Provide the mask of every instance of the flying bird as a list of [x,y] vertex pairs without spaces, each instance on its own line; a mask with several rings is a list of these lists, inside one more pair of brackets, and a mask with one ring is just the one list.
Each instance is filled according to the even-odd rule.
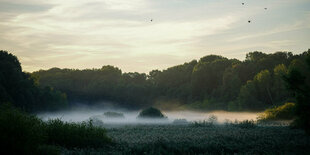
[[245,3],[242,3],[243,6]]
[[266,10],[267,10],[267,8],[263,8]]
[[248,23],[251,23],[251,20],[248,20]]
[[154,19],[149,20],[152,22],[153,20]]

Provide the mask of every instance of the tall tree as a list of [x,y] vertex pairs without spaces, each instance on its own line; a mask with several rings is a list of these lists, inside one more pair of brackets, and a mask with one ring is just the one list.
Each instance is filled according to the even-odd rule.
[[303,61],[306,63],[304,63],[296,61],[295,62],[291,64],[289,73],[287,77],[285,77],[286,82],[288,83],[288,87],[294,94],[296,98],[297,103],[296,106],[296,115],[297,117],[293,124],[293,126],[303,128],[309,135],[310,133],[310,48],[307,52],[303,53],[306,57]]

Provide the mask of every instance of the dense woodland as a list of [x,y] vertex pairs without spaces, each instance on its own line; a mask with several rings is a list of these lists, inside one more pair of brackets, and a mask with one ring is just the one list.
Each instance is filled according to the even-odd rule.
[[[304,79],[309,84],[309,76],[306,58],[310,56],[310,49],[302,54],[294,55],[289,52],[278,52],[271,54],[267,54],[260,52],[251,52],[246,55],[246,59],[243,62],[235,59],[229,59],[221,56],[213,55],[206,56],[197,61],[196,60],[169,68],[165,70],[153,70],[148,74],[133,72],[135,73],[123,73],[119,68],[111,66],[104,66],[99,69],[87,69],[83,70],[73,69],[64,69],[54,68],[47,70],[42,70],[32,73],[26,73],[22,72],[21,66],[16,56],[12,55],[5,51],[0,51],[0,98],[1,102],[8,102],[28,111],[53,110],[66,107],[68,102],[73,103],[77,102],[89,104],[95,104],[104,101],[111,101],[122,106],[129,108],[136,108],[147,107],[156,105],[169,107],[170,106],[204,110],[261,110],[283,104],[287,102],[296,102],[296,88],[290,87],[289,83],[292,82],[291,86],[297,86],[298,79]],[[296,79],[289,81],[289,77]]]
[[284,78],[288,76],[290,70],[297,69],[304,73],[307,68],[306,57],[310,55],[310,50],[303,53],[295,55],[290,52],[277,52],[272,54],[268,54],[256,51],[248,53],[244,61],[240,61],[236,59],[230,59],[216,55],[209,55],[201,58],[199,61],[195,60],[163,70],[153,70],[148,74],[133,72],[135,73],[123,73],[119,68],[112,66],[104,66],[99,69],[87,69],[83,70],[73,69],[64,69],[54,68],[47,70],[41,70],[31,74],[33,79],[37,79],[40,87],[51,87],[67,94],[68,99],[70,103],[79,102],[94,104],[103,101],[112,101],[126,107],[133,108],[147,107],[151,105],[174,106],[193,109],[208,110],[249,110],[254,111],[261,110],[283,104],[289,101],[295,103],[294,93],[288,89],[287,83]]
[[17,57],[5,51],[0,51],[0,103],[10,103],[26,111],[32,112],[46,110],[56,110],[60,108],[63,108],[67,106],[67,100],[65,94],[51,88],[47,86],[45,87],[39,87],[37,81],[31,77],[31,74],[22,72],[22,69],[20,63],[17,58]]

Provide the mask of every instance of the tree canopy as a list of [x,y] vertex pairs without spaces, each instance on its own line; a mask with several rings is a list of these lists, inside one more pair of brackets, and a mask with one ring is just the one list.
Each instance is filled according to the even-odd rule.
[[17,107],[27,111],[50,110],[55,110],[60,107],[64,107],[67,103],[66,96],[65,94],[59,91],[55,90],[48,86],[40,88],[37,84],[35,77],[28,73],[23,72],[19,61],[16,56],[10,54],[6,51],[1,50],[0,53],[0,103],[11,103]]
[[4,103],[9,102],[23,109],[30,111],[49,109],[53,110],[67,105],[67,98],[69,103],[82,102],[88,104],[95,104],[101,101],[111,101],[127,108],[140,108],[152,106],[158,102],[162,102],[167,105],[177,102],[178,106],[201,110],[260,110],[281,105],[287,102],[293,102],[297,101],[293,92],[287,90],[287,81],[290,81],[289,89],[307,89],[305,88],[296,88],[306,86],[295,82],[301,79],[308,80],[307,59],[309,51],[295,55],[289,52],[279,52],[268,54],[256,51],[248,53],[245,60],[241,61],[234,59],[230,59],[216,55],[203,56],[199,61],[195,60],[163,70],[152,70],[148,74],[135,72],[123,73],[119,68],[108,65],[98,69],[68,69],[52,68],[48,70],[42,70],[31,73],[32,74],[23,72],[17,57],[5,51],[0,51],[0,102]]
[[112,66],[104,66],[100,69],[86,69],[82,70],[74,69],[64,69],[54,68],[47,70],[42,70],[32,73],[32,75],[38,77],[38,82],[41,87],[49,86],[55,89],[66,93],[70,102],[75,101],[82,101],[90,104],[100,101],[113,101],[127,107],[148,107],[159,101],[168,101],[164,103],[169,105],[169,101],[176,101],[186,107],[191,108],[194,103],[207,107],[205,110],[213,110],[217,109],[228,110],[263,110],[270,107],[278,106],[287,102],[295,100],[293,94],[286,89],[286,84],[282,77],[287,75],[290,67],[301,65],[305,62],[306,53],[294,55],[290,52],[278,52],[269,54],[256,51],[246,54],[246,59],[242,61],[231,59],[216,55],[211,55],[203,57],[198,61],[194,60],[186,63],[168,68],[164,70],[151,70],[149,74],[133,72],[127,73],[123,73],[119,68]]

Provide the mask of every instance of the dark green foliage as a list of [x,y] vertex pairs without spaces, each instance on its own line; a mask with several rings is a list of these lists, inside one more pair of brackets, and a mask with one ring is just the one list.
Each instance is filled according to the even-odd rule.
[[197,127],[213,127],[217,122],[217,117],[214,115],[210,115],[212,116],[209,116],[207,120],[199,121],[195,121],[191,123],[192,126]]
[[17,58],[11,54],[1,50],[0,77],[0,102],[10,102],[16,106],[28,111],[49,110],[55,110],[66,105],[66,95],[59,91],[67,93],[69,101],[83,101],[87,103],[95,103],[103,100],[114,101],[123,106],[129,108],[134,108],[147,107],[157,102],[168,103],[175,100],[178,105],[189,105],[181,107],[196,107],[196,109],[215,110],[261,110],[283,104],[288,101],[294,101],[293,94],[288,92],[285,87],[285,83],[282,77],[288,74],[286,66],[301,66],[303,72],[306,70],[304,66],[306,54],[295,55],[285,52],[279,52],[272,54],[265,54],[261,52],[251,52],[247,54],[245,62],[234,59],[228,59],[221,56],[211,55],[203,57],[197,62],[196,60],[166,69],[162,71],[156,70],[151,71],[148,75],[135,72],[131,73],[124,73],[118,68],[111,66],[104,66],[99,69],[89,69],[81,70],[53,68],[46,71],[41,70],[30,75],[22,72]]
[[214,123],[213,122],[209,122],[209,121],[204,120],[202,121],[195,121],[190,124],[194,127],[213,127],[214,125]]
[[39,150],[38,151],[38,147],[45,142],[47,136],[42,128],[43,122],[34,116],[28,115],[14,108],[8,104],[4,104],[0,106],[0,138],[1,142],[0,149],[0,154],[37,154]]
[[[1,61],[0,88],[1,102],[11,102],[15,105],[29,111],[47,110],[53,110],[66,105],[66,96],[59,91],[67,93],[69,101],[80,101],[88,103],[95,103],[103,100],[114,101],[123,106],[129,108],[134,108],[147,107],[155,103],[160,102],[167,104],[174,102],[180,106],[202,110],[261,110],[279,105],[289,101],[294,101],[293,94],[288,92],[285,87],[285,83],[282,77],[288,75],[288,70],[285,66],[304,66],[306,54],[295,55],[285,52],[279,52],[272,54],[265,54],[261,52],[251,52],[247,54],[245,62],[234,59],[228,59],[221,56],[211,55],[203,57],[197,62],[196,60],[166,69],[162,71],[156,70],[151,71],[148,75],[135,72],[131,73],[124,73],[118,68],[111,66],[104,66],[99,69],[89,69],[81,70],[53,68],[46,71],[41,70],[30,75],[22,72],[20,65],[16,57],[2,50],[0,58],[5,61]],[[304,71],[305,67],[300,67]]]
[[154,70],[149,73],[148,80],[152,85],[149,87],[154,91],[152,91],[155,96],[155,100],[159,98],[162,99],[178,99],[185,103],[188,99],[189,101],[191,97],[189,94],[191,94],[191,80],[193,68],[197,65],[197,61],[193,59],[193,61],[172,67],[162,71]]
[[307,52],[302,55],[306,56],[301,60],[297,60],[292,62],[289,73],[285,78],[286,81],[288,85],[288,87],[294,94],[295,99],[296,97],[296,118],[293,124],[294,127],[303,128],[309,135],[310,133],[310,48]]
[[190,123],[185,119],[176,119],[171,123],[178,125],[184,125]]
[[45,125],[46,130],[48,138],[47,140],[49,144],[61,146],[69,148],[94,148],[103,147],[107,144],[111,143],[111,139],[106,136],[106,132],[105,129],[99,127],[95,127],[92,123],[92,121],[79,123],[67,123],[62,121],[58,119],[54,120],[49,120]]
[[107,137],[105,129],[93,126],[91,120],[90,122],[76,123],[65,123],[59,120],[51,120],[47,122],[44,122],[36,117],[22,112],[16,109],[12,106],[8,104],[2,104],[0,107],[0,139],[1,143],[0,148],[0,154],[60,154],[62,147],[73,148],[99,148],[97,147],[103,148],[111,143],[111,139]]
[[268,70],[264,70],[255,75],[255,76],[253,80],[246,82],[248,83],[241,88],[238,100],[239,100],[239,104],[245,109],[259,109],[259,110],[263,109],[269,105],[273,105],[274,103],[273,96],[271,91],[272,79],[270,72]]
[[138,118],[165,118],[167,117],[163,115],[160,110],[159,110],[155,108],[151,107],[146,109],[145,109],[140,112],[138,116]]
[[[41,145],[36,149],[38,150],[38,154],[43,155],[57,155],[61,154],[63,148],[62,148],[58,146],[51,145],[47,145],[43,144],[45,145]],[[35,154],[33,153],[32,153],[30,154]]]
[[[232,124],[226,126],[220,125],[198,127],[194,127],[190,125],[164,125],[140,126],[126,127],[108,130],[108,135],[114,139],[119,146],[108,152],[111,154],[307,154],[310,150],[310,137],[305,134],[302,130],[293,130],[287,127],[263,126],[252,126],[253,122],[249,122],[243,127],[238,127]],[[101,153],[89,150],[90,152],[99,154]]]
[[89,69],[83,70],[65,69],[53,68],[49,70],[45,71],[41,70],[32,74],[39,77],[39,82],[41,87],[50,86],[56,89],[67,93],[69,101],[81,101],[89,103],[96,102],[104,100],[114,101],[120,104],[125,107],[132,108],[132,104],[136,106],[141,106],[145,103],[149,103],[150,91],[148,82],[145,74],[133,73],[126,73],[122,74],[121,70],[115,67],[111,66],[104,66],[100,69]]
[[49,87],[41,88],[38,87],[34,77],[27,73],[22,72],[20,64],[17,58],[13,55],[1,50],[0,53],[0,103],[10,102],[15,106],[20,108],[24,110],[34,112],[32,111],[47,110],[55,110],[61,107],[65,107],[67,103],[66,95],[58,91],[54,90]]
[[257,127],[254,121],[252,120],[246,120],[242,121],[236,121],[230,125],[237,127],[247,129],[253,128]]
[[267,121],[284,120],[293,120],[295,118],[296,104],[292,103],[286,103],[286,104],[265,110],[263,114],[261,114],[258,118],[259,121]]
[[210,98],[212,94],[213,93],[219,88],[222,83],[224,71],[229,67],[231,66],[233,61],[223,57],[219,56],[209,55],[211,56],[207,56],[200,59],[199,63],[195,66],[193,70],[191,83],[192,85],[192,98],[200,100],[206,98]]
[[124,114],[123,113],[113,112],[105,112],[104,115],[105,117],[116,118],[124,118]]
[[[200,110],[244,110],[259,111],[288,102],[294,101],[293,94],[288,92],[285,86],[285,82],[282,77],[287,75],[289,66],[296,61],[304,62],[305,54],[295,55],[289,52],[278,52],[271,54],[267,54],[255,51],[247,54],[245,62],[234,59],[229,59],[221,56],[213,55],[202,57],[198,62],[195,60],[163,70],[153,70],[147,75],[143,73],[122,73],[119,68],[111,66],[104,66],[100,69],[89,69],[81,70],[53,68],[45,71],[41,70],[32,74],[38,77],[40,87],[50,86],[67,94],[70,101],[83,101],[91,104],[103,100],[114,101],[123,106],[130,108],[143,108],[152,106],[156,103],[174,104],[183,107],[188,107]],[[165,105],[162,107],[170,107]]]

